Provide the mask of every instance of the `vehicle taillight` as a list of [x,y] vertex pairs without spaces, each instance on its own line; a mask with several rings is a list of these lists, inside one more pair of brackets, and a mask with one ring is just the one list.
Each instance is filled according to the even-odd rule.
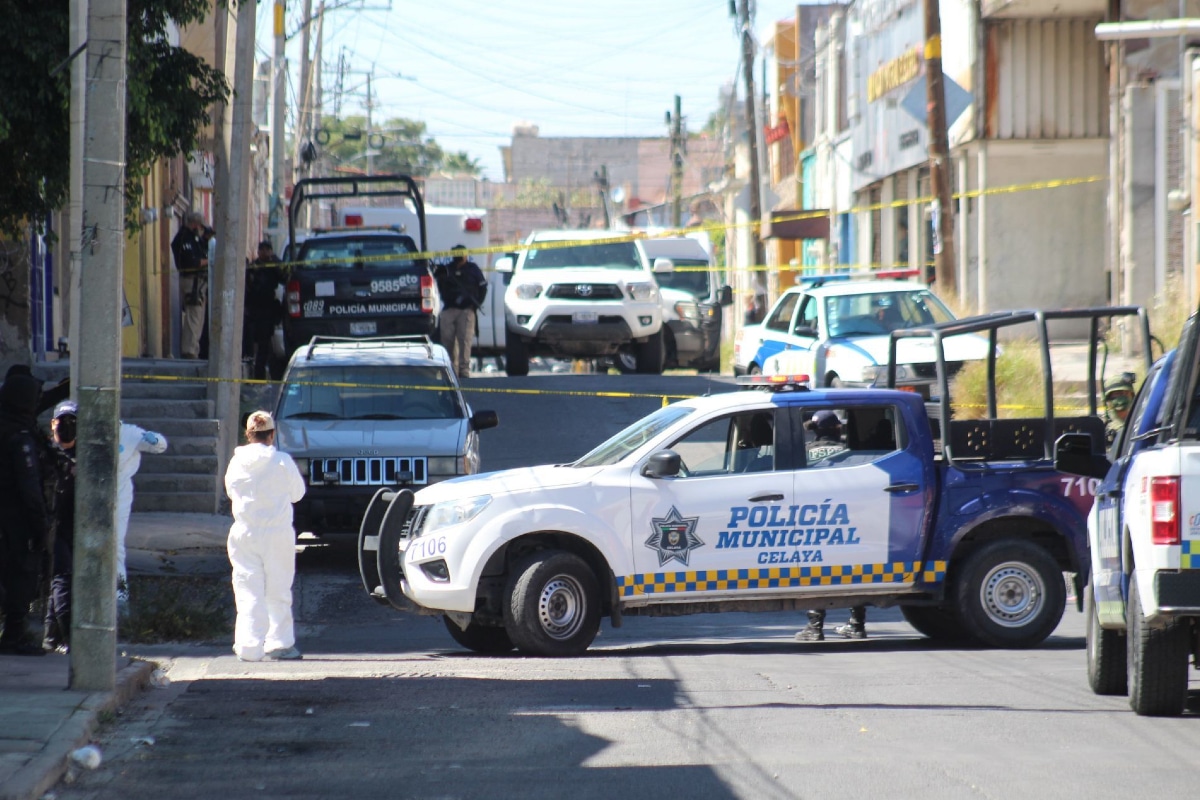
[[301,316],[300,284],[298,280],[293,280],[288,282],[286,292],[286,303],[288,312],[290,317],[297,318]]
[[362,226],[364,221],[362,214],[347,214],[345,217],[345,226]]
[[1179,477],[1151,477],[1150,494],[1152,532],[1152,543],[1165,545],[1180,544],[1180,494]]
[[480,218],[469,217],[464,219],[464,231],[469,232],[481,232],[483,228],[483,220]]
[[421,309],[423,313],[432,314],[435,310],[435,286],[434,279],[427,275],[420,278]]

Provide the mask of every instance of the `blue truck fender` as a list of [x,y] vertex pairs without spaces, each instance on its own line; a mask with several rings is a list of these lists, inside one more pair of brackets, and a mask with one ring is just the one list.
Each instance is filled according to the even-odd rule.
[[[934,535],[927,560],[944,560],[948,562],[948,574],[954,570],[953,559],[968,550],[971,542],[992,540],[1005,537],[1031,538],[1040,543],[1064,566],[1064,570],[1084,574],[1088,571],[1087,555],[1086,522],[1075,507],[1064,498],[1059,499],[1041,492],[1022,488],[1007,488],[974,496],[956,508],[944,507],[937,528],[953,530],[950,536]],[[1054,534],[1049,541],[1043,536],[1030,536],[1031,531],[1048,531]]]

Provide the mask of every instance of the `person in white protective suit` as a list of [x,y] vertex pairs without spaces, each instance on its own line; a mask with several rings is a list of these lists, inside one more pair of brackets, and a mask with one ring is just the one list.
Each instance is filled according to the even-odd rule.
[[240,661],[300,659],[302,655],[295,646],[292,610],[292,587],[295,571],[295,540],[292,505],[303,497],[306,484],[290,455],[275,448],[274,421],[268,412],[259,410],[249,416],[246,427],[247,444],[236,448],[227,470],[224,483],[231,502],[234,522],[230,530],[227,547],[232,569],[232,581],[236,610],[236,618],[233,649]]
[[126,560],[126,537],[134,495],[133,478],[140,468],[142,453],[162,454],[168,446],[166,438],[158,433],[145,430],[136,425],[122,421],[119,429],[118,448],[117,543],[118,602],[123,604],[128,602],[128,590]]

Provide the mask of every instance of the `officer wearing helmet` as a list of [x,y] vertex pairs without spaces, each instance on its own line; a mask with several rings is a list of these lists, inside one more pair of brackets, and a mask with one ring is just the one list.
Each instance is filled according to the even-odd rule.
[[1105,385],[1104,394],[1104,400],[1106,423],[1106,441],[1108,445],[1112,444],[1124,426],[1131,410],[1135,394],[1134,387],[1136,379],[1135,374],[1128,372],[1124,372],[1115,380]]

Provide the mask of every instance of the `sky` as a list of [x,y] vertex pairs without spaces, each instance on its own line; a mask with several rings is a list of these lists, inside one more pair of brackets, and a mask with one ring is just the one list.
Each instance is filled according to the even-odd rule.
[[[402,117],[426,122],[428,133],[448,152],[465,151],[480,164],[486,177],[498,181],[504,178],[499,147],[508,143],[515,123],[534,123],[542,136],[668,136],[665,116],[678,94],[688,130],[698,132],[717,107],[720,88],[736,80],[740,86],[740,42],[727,0],[504,0],[500,3],[464,0],[327,0],[327,6],[346,6],[326,13],[324,57],[325,114],[332,114],[336,64],[343,54],[350,69],[343,79],[342,114],[365,114],[367,72],[373,74],[374,120]],[[763,37],[772,21],[794,19],[796,0],[756,0],[754,28]],[[257,23],[259,60],[268,59],[273,51],[271,2],[260,3]],[[295,107],[300,37],[296,34],[287,45],[292,87],[288,107]],[[302,16],[302,0],[287,0],[287,32],[295,32]]]

